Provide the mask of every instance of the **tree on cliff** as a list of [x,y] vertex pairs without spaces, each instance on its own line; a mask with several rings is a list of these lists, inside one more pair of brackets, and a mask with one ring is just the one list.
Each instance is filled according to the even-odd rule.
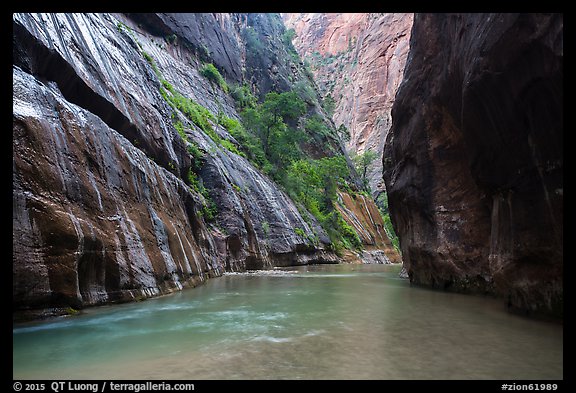
[[267,93],[263,103],[254,108],[248,108],[243,111],[242,116],[249,129],[251,129],[257,134],[261,141],[265,154],[269,155],[271,147],[280,136],[286,133],[286,122],[294,122],[305,113],[306,107],[305,103],[293,92],[278,93],[274,92]]
[[362,182],[365,188],[369,191],[368,169],[374,162],[378,155],[372,151],[368,150],[363,153],[359,154],[354,152],[350,154],[351,158],[354,163],[357,173],[360,174]]

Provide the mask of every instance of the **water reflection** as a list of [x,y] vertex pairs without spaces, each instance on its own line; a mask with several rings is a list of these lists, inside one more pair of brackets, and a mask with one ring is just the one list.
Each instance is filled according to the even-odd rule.
[[397,276],[399,266],[373,265],[329,265],[300,267],[248,274],[232,274],[210,281],[204,286],[144,302],[89,309],[79,316],[42,323],[22,325],[14,329],[13,374],[15,379],[111,378],[120,379],[562,379],[562,326],[528,319],[506,313],[500,301],[494,299],[446,293],[411,287]]

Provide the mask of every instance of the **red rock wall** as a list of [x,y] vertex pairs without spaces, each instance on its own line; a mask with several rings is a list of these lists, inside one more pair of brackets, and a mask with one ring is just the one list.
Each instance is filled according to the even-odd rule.
[[[214,86],[198,72],[204,61],[214,61],[231,83],[251,67],[243,67],[242,23],[253,24],[268,57],[252,56],[267,62],[281,64],[273,75],[263,66],[253,76],[264,95],[270,87],[285,86],[304,72],[284,60],[288,54],[275,50],[280,46],[282,25],[279,15],[140,14],[136,21],[123,14],[52,14],[13,14],[13,306],[15,313],[36,314],[158,295],[197,284],[224,271],[263,268],[282,265],[337,262],[337,256],[326,248],[329,238],[313,217],[304,219],[288,195],[246,159],[216,144],[212,138],[164,100],[160,88],[165,82],[217,115],[221,110],[229,117],[239,119],[232,96]],[[177,119],[182,125],[181,132],[202,151],[202,164],[197,174],[218,210],[212,222],[206,216],[206,197],[198,192],[187,175],[192,162],[187,143],[173,125]],[[328,152],[335,144],[317,143],[317,152]],[[225,129],[213,125],[221,138],[233,140]]]
[[377,206],[372,198],[359,194],[353,195],[343,192],[339,192],[339,203],[335,205],[346,222],[354,228],[363,244],[364,249],[360,256],[364,263],[402,263],[401,257],[392,244],[386,233],[384,223]]
[[412,283],[458,291],[492,293],[503,297],[511,308],[534,314],[562,315],[563,293],[563,16],[559,14],[416,14],[412,32],[410,53],[403,82],[397,94],[392,113],[393,125],[387,138],[383,161],[391,217],[400,239],[404,263]]
[[[409,48],[409,41],[413,18],[413,14],[323,13],[312,14],[282,14],[286,27],[295,29],[296,36],[293,42],[300,55],[309,62],[319,87],[324,96],[330,94],[336,100],[336,108],[333,117],[336,126],[343,124],[350,130],[351,138],[347,145],[348,150],[359,153],[369,150],[375,151],[381,158],[385,139],[391,124],[391,110],[395,95],[402,78],[405,63]],[[383,186],[381,175],[382,166],[379,158],[367,174],[375,197]]]

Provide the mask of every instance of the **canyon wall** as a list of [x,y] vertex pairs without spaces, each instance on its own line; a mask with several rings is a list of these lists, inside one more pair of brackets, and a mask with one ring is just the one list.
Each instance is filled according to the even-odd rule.
[[[269,91],[285,92],[297,87],[308,93],[307,112],[326,119],[311,81],[298,59],[283,40],[284,27],[279,14],[13,14],[13,306],[15,314],[42,315],[111,302],[137,300],[194,286],[224,272],[313,263],[336,263],[341,260],[331,248],[330,239],[316,219],[301,206],[297,206],[282,189],[238,151],[242,147],[218,119],[241,120],[229,88],[244,84],[262,99]],[[330,134],[314,135],[314,142],[302,147],[306,154],[316,158],[346,153],[340,141]],[[200,73],[206,63],[213,63],[229,85],[218,85]],[[185,110],[195,110],[196,120],[185,114]],[[353,210],[347,219],[355,220]]]
[[335,206],[341,214],[343,218],[354,230],[358,235],[363,245],[363,250],[355,254],[350,252],[345,259],[351,262],[373,263],[378,264],[402,263],[401,256],[392,243],[386,232],[383,218],[375,202],[372,198],[362,194],[352,194],[341,192],[339,194],[339,203]]
[[367,173],[369,184],[375,198],[384,190],[381,159],[386,136],[391,125],[391,109],[397,89],[401,81],[409,47],[410,32],[413,18],[413,14],[327,13],[292,13],[283,15],[286,26],[295,30],[293,44],[303,59],[308,63],[323,97],[331,96],[335,102],[333,120],[337,126],[343,125],[348,128],[350,139],[345,147],[352,152],[361,154],[368,150],[377,153],[377,158]]
[[405,267],[412,283],[451,290],[496,294],[504,298],[510,308],[534,315],[562,316],[563,300],[563,15],[556,14],[417,14],[414,19],[409,55],[402,83],[392,110],[393,126],[387,137],[383,160],[384,174],[392,221],[399,236]]
[[[238,120],[233,98],[198,73],[203,61],[214,61],[232,81],[242,79],[243,43],[236,39],[247,17],[205,14],[186,19],[186,15],[142,15],[135,20],[120,14],[13,14],[13,288],[14,310],[75,307],[135,299],[166,293],[197,284],[224,271],[297,264],[337,262],[337,256],[325,249],[329,240],[313,217],[303,217],[289,197],[246,159],[217,144],[195,124],[170,107],[162,95],[162,83],[169,84],[216,115],[220,111]],[[188,140],[194,141],[205,158],[199,176],[219,212],[212,222],[205,218],[207,199],[187,182],[187,174],[192,166],[189,145],[174,128],[174,120],[180,120]],[[222,126],[211,124],[221,137],[237,144]],[[211,36],[187,28],[210,25]]]

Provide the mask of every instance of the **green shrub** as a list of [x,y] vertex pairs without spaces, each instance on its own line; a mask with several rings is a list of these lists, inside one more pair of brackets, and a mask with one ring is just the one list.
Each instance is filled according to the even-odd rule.
[[322,102],[322,105],[327,114],[331,117],[333,116],[336,105],[334,98],[329,94],[325,96]]
[[79,310],[76,309],[72,307],[67,307],[65,310],[66,314],[69,315],[75,315],[79,313]]
[[387,235],[395,249],[400,253],[400,248],[399,239],[394,230],[389,214],[383,214],[382,216],[384,223],[384,228]]
[[187,150],[191,157],[192,169],[197,172],[201,167],[203,163],[204,159],[204,153],[201,151],[196,143],[192,141],[190,141],[184,130],[184,125],[179,121],[173,122],[173,124],[178,133],[182,139],[187,145]]
[[355,166],[356,171],[361,177],[362,182],[365,190],[370,190],[368,175],[368,171],[378,157],[377,153],[367,149],[364,153],[360,154],[355,153],[351,154],[351,158]]
[[188,140],[188,138],[184,131],[184,127],[182,123],[180,121],[176,121],[178,122],[173,123],[174,126],[180,136],[183,140],[187,142]]
[[200,184],[198,177],[198,176],[191,168],[188,170],[187,177],[188,185],[190,186],[193,191],[199,192],[201,191]]
[[161,74],[154,60],[151,55],[146,52],[142,50],[141,52],[143,56],[153,69],[158,78],[161,78]]
[[[160,90],[161,95],[172,108],[179,110],[191,121],[199,127],[218,144],[221,144],[221,140],[215,132],[210,124],[210,120],[215,121],[214,116],[205,108],[189,98],[185,97],[174,88],[167,80],[163,78],[155,64],[153,58],[143,50],[142,55],[149,62],[156,72],[161,83]],[[200,193],[204,200],[203,208],[197,213],[207,221],[213,221],[218,213],[217,206],[211,197],[208,191],[203,185],[197,173],[200,169],[204,160],[204,155],[197,145],[189,139],[184,130],[184,125],[179,121],[175,121],[173,125],[184,142],[187,143],[187,149],[191,156],[192,165],[189,169],[186,175],[186,180],[191,190]],[[172,161],[167,164],[171,170],[176,171],[176,166]],[[224,141],[232,145],[232,150],[237,148],[228,141]],[[171,118],[174,119],[174,113]]]
[[247,57],[257,58],[261,58],[263,54],[264,50],[264,45],[260,40],[257,32],[252,27],[248,27],[242,30],[242,34],[246,47]]
[[191,157],[192,170],[197,171],[202,167],[204,160],[204,154],[194,142],[189,142],[189,145],[187,146],[187,150]]
[[220,139],[220,144],[225,148],[231,152],[232,152],[238,155],[245,156],[245,154],[239,151],[237,147],[230,141],[226,139]]
[[305,231],[301,228],[297,227],[298,228],[294,228],[294,232],[297,233],[295,234],[303,238],[307,237],[306,236],[306,235]]
[[181,111],[186,117],[200,128],[218,144],[220,138],[218,137],[209,121],[211,120],[215,120],[214,115],[204,107],[189,98],[185,97],[173,88],[166,80],[162,79],[163,88],[161,88],[161,93],[164,98],[173,108]]
[[384,223],[384,228],[387,235],[395,249],[400,253],[400,248],[399,239],[397,235],[391,222],[388,205],[388,198],[386,192],[381,192],[378,196],[375,201],[379,210],[379,211]]
[[205,63],[200,70],[200,74],[206,78],[211,82],[217,85],[224,91],[228,94],[229,90],[228,85],[216,67],[211,63]]
[[288,53],[291,57],[294,62],[299,62],[300,60],[299,56],[294,46],[293,45],[293,40],[296,35],[294,28],[290,28],[285,31],[282,36],[282,40],[285,47]]
[[258,138],[251,133],[247,132],[239,121],[223,116],[221,120],[221,125],[225,127],[228,132],[240,145],[243,151],[238,153],[250,160],[253,164],[266,172],[265,168],[270,168],[270,164],[267,159],[264,153]]
[[303,204],[306,208],[320,223],[328,235],[333,245],[335,251],[345,248],[358,249],[362,247],[361,241],[353,227],[348,224],[333,206],[337,196],[337,189],[344,186],[349,175],[349,169],[343,155],[333,157],[326,157],[318,160],[302,159],[293,162],[287,170],[285,185],[292,199]]
[[252,93],[248,85],[246,83],[241,86],[237,85],[233,85],[230,94],[234,99],[237,107],[240,111],[246,108],[252,108],[256,107],[257,103],[256,97]]
[[211,56],[210,50],[208,48],[205,44],[201,44],[201,45],[195,48],[198,56],[203,59],[209,59]]
[[330,128],[327,126],[319,115],[314,115],[307,119],[305,125],[305,129],[309,135],[316,137],[317,140],[327,136],[331,134]]
[[338,225],[339,231],[342,236],[345,243],[347,242],[349,246],[346,248],[362,249],[362,243],[357,233],[352,226],[349,225],[343,218],[339,212],[338,214]]
[[204,186],[199,178],[199,176],[190,169],[187,174],[187,178],[188,184],[192,190],[202,195],[204,202],[202,208],[199,212],[200,216],[204,217],[205,220],[209,221],[213,221],[218,213],[217,206],[211,197],[208,191]]
[[343,124],[342,124],[337,128],[336,132],[339,137],[341,140],[346,142],[350,141],[351,137],[350,133],[347,127]]
[[[301,118],[306,112],[307,107],[301,96],[311,100],[316,100],[310,85],[300,83],[300,95],[295,91],[281,93],[269,92],[261,104],[257,103],[248,86],[235,86],[231,94],[242,111],[242,122],[219,113],[217,118],[203,106],[184,96],[161,76],[151,56],[143,51],[143,55],[157,73],[161,83],[160,94],[173,109],[178,110],[205,133],[218,145],[247,158],[286,189],[289,194],[297,203],[298,209],[302,205],[317,219],[329,236],[334,250],[338,253],[344,248],[361,248],[362,244],[353,228],[346,223],[334,207],[338,188],[349,188],[346,178],[351,176],[344,156],[325,157],[317,160],[306,160],[298,144],[309,141],[304,131],[316,137],[330,134],[331,130],[318,115],[306,119],[304,128],[295,125],[302,124]],[[205,202],[198,214],[208,221],[214,220],[217,213],[217,207],[197,173],[203,162],[203,154],[197,145],[189,140],[180,121],[175,121],[174,126],[181,138],[185,141],[192,160],[192,165],[185,178],[191,189],[201,194]],[[228,91],[228,86],[214,65],[207,62],[199,72],[213,83],[217,84],[224,90]],[[222,125],[238,143],[240,148],[229,140],[221,138],[215,131],[211,122]],[[296,228],[295,233],[317,244],[318,236],[307,236],[302,228]],[[269,232],[269,223],[263,223],[263,232]],[[255,37],[248,28],[248,36]],[[307,213],[303,212],[303,218],[308,219]],[[257,40],[252,42],[258,49]]]
[[[294,91],[302,100],[311,105],[317,104],[317,95],[310,82],[305,80],[300,80],[302,81],[297,82],[294,87]],[[305,69],[306,73],[309,79],[314,78],[312,73],[309,69]]]
[[168,43],[173,44],[175,44],[177,42],[177,38],[176,34],[172,34],[167,36],[166,35],[165,39]]
[[263,221],[265,222],[262,222],[262,228],[265,236],[268,237],[270,233],[270,226],[268,222],[267,221]]

